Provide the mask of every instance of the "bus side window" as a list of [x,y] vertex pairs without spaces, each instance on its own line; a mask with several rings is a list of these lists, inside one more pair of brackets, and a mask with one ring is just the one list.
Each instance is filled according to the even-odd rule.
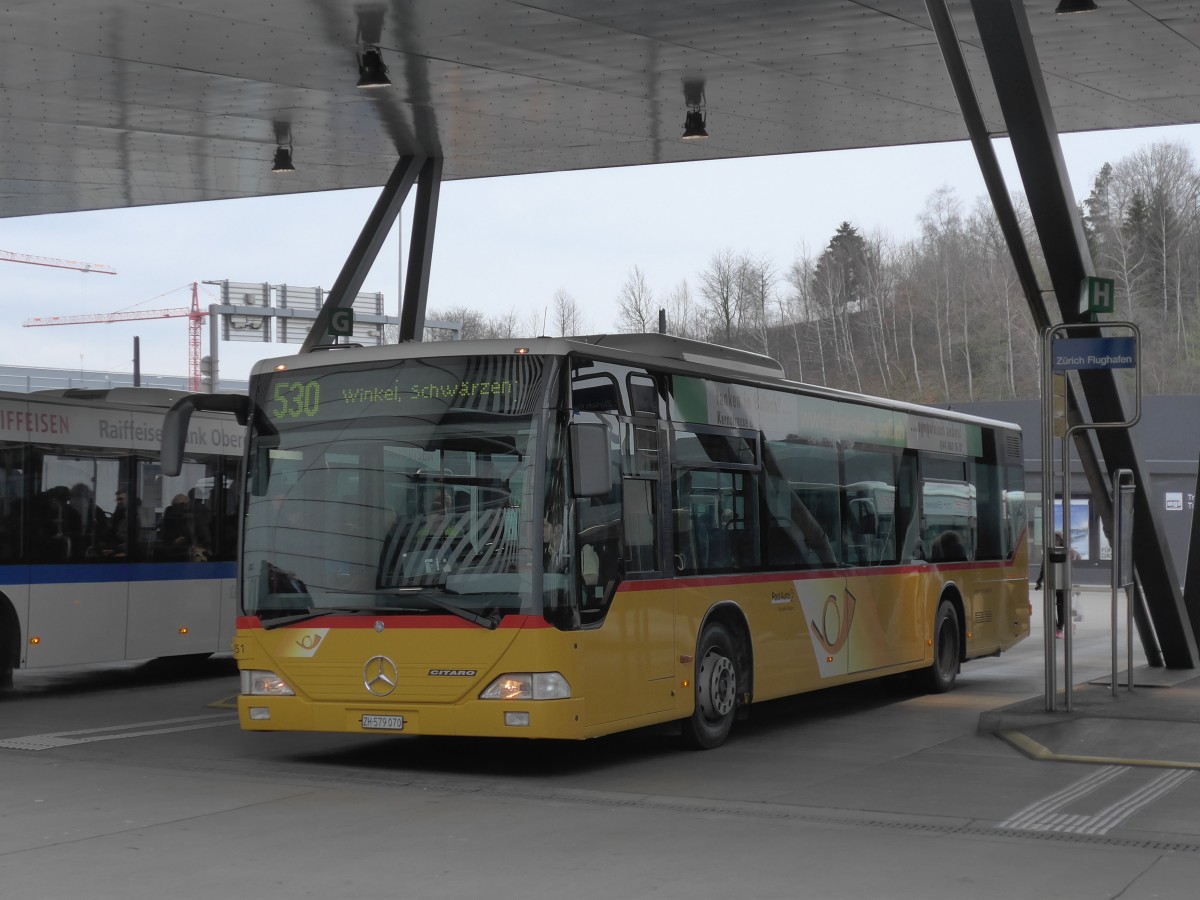
[[696,535],[696,526],[692,504],[692,481],[691,472],[681,471],[676,474],[673,490],[672,510],[674,533],[674,567],[679,574],[691,574],[697,571],[699,563]]
[[23,448],[11,448],[0,451],[0,476],[3,480],[0,484],[0,562],[15,562],[19,560],[22,550],[22,521],[25,465]]
[[847,447],[844,453],[847,505],[847,552],[851,563],[871,566],[893,564],[898,561],[897,510],[897,474],[899,458],[894,451],[859,447]]

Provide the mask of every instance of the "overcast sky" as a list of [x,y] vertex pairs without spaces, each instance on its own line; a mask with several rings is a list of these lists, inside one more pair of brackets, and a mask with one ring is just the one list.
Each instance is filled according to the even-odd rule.
[[[943,185],[953,188],[967,209],[986,192],[969,144],[958,143],[449,182],[442,186],[429,295],[429,311],[465,304],[493,316],[515,310],[523,321],[544,316],[561,288],[581,303],[593,332],[616,329],[618,292],[635,264],[661,300],[684,278],[694,288],[712,255],[725,249],[772,259],[781,273],[801,251],[816,255],[844,219],[865,233],[881,232],[899,241],[913,235],[928,196]],[[115,277],[0,261],[0,277],[7,313],[1,320],[4,364],[131,372],[133,336],[140,336],[143,373],[183,375],[188,367],[186,318],[57,327],[22,328],[29,317],[190,306],[192,281],[220,280],[331,287],[377,196],[375,189],[19,218],[0,219],[0,250],[105,264],[117,270]],[[1063,136],[1063,148],[1076,198],[1086,198],[1099,167],[1152,143],[1171,139],[1185,144],[1200,159],[1200,126]],[[397,314],[399,230],[394,229],[362,289],[384,292],[389,314]],[[255,359],[295,352],[294,345],[223,343],[220,350],[222,376],[245,379]],[[1010,190],[1021,190],[1006,144],[997,144]],[[201,308],[218,300],[215,287],[201,285]]]

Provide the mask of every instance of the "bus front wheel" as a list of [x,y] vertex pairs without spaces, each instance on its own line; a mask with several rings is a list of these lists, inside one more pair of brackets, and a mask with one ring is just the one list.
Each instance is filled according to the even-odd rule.
[[682,736],[685,745],[694,749],[714,749],[724,743],[732,727],[735,716],[739,689],[734,640],[725,626],[714,622],[704,627],[698,646],[695,674],[695,708],[690,718],[684,720]]
[[961,635],[958,616],[955,606],[949,600],[943,600],[938,608],[933,635],[933,660],[927,676],[927,685],[930,691],[936,693],[946,693],[953,687],[960,667],[961,645]]

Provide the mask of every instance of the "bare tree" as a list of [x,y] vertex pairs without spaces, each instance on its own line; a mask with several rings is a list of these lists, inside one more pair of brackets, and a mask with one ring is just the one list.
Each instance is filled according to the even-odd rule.
[[669,294],[667,300],[667,332],[677,336],[701,341],[705,337],[702,312],[693,301],[687,280],[683,279]]
[[700,293],[706,304],[706,309],[712,322],[713,335],[724,344],[733,345],[735,333],[739,330],[742,316],[744,258],[736,256],[731,250],[727,249],[716,254],[710,259],[709,266],[700,275]]
[[[461,339],[466,340],[517,337],[519,330],[517,313],[513,311],[494,317],[487,317],[479,311],[463,305],[442,310],[429,312],[428,318],[433,320],[462,322]],[[426,329],[425,341],[445,341],[454,339],[453,333],[442,329]]]
[[764,354],[770,354],[770,334],[772,330],[776,273],[770,260],[764,256],[756,259],[744,259],[740,271],[741,283],[739,292],[743,300],[745,330],[749,332],[746,337],[749,344]]
[[644,333],[657,331],[657,311],[654,306],[653,295],[646,282],[644,274],[636,264],[629,274],[618,295],[619,314],[618,327],[621,332]]
[[577,301],[565,289],[561,288],[555,292],[553,313],[554,327],[560,336],[568,336],[585,334],[589,329],[585,316]]

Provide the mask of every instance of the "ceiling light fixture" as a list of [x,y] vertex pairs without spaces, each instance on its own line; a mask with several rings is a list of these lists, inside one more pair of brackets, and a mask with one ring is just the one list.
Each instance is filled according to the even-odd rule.
[[700,140],[708,138],[706,127],[706,103],[704,79],[697,75],[692,75],[685,78],[683,82],[683,92],[687,112],[683,126],[682,140]]
[[1094,11],[1099,8],[1093,0],[1060,0],[1055,12],[1057,15],[1076,13],[1084,13]]
[[380,50],[373,46],[366,46],[359,55],[359,68],[360,76],[356,86],[361,89],[374,89],[392,86],[390,80],[387,76],[388,68],[383,62]]
[[682,137],[685,140],[695,140],[706,139],[708,135],[706,128],[706,119],[704,111],[700,107],[690,108],[686,115]]
[[274,174],[294,173],[296,171],[292,163],[291,147],[278,146],[275,153],[274,162],[271,171]]

